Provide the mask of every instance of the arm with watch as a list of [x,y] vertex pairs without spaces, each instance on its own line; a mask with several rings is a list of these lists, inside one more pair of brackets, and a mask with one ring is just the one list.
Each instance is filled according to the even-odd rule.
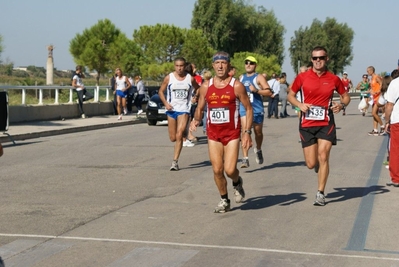
[[337,102],[333,101],[332,104],[331,108],[334,114],[338,113],[346,107],[350,102],[351,101],[349,93],[345,92],[345,93],[341,95],[340,100],[340,102]]

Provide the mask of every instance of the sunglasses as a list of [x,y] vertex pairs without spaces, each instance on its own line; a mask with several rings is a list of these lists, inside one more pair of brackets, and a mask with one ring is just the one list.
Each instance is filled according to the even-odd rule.
[[314,61],[317,61],[318,59],[321,60],[326,60],[327,56],[316,56],[312,57],[313,62]]
[[254,65],[257,63],[249,61],[245,61],[245,65]]

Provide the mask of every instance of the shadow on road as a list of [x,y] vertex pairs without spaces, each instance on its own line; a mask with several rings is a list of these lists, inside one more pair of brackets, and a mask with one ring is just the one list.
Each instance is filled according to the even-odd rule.
[[345,201],[350,199],[363,197],[369,194],[380,194],[389,192],[391,191],[387,189],[383,186],[373,185],[374,186],[366,187],[358,187],[338,188],[334,188],[335,192],[329,193],[326,196],[326,198],[331,199],[333,199],[328,201],[328,203],[331,203]]
[[188,165],[190,166],[184,169],[187,169],[194,168],[207,167],[211,166],[211,162],[208,160],[200,162],[198,162]]
[[236,209],[247,210],[253,210],[266,208],[277,205],[284,206],[286,206],[306,200],[305,193],[290,193],[292,194],[284,195],[272,195],[256,197],[247,199],[241,206],[233,208],[232,210]]
[[300,161],[296,162],[280,162],[274,163],[270,165],[264,166],[260,168],[252,170],[245,171],[245,172],[250,173],[257,171],[270,169],[284,167],[292,167],[301,166],[305,166],[305,162],[303,161]]

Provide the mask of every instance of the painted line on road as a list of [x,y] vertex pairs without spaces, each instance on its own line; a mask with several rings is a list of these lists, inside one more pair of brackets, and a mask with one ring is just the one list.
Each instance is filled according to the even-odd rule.
[[375,160],[364,192],[364,196],[361,201],[359,207],[353,227],[351,235],[345,250],[358,251],[364,251],[367,237],[368,230],[372,214],[375,196],[374,194],[370,193],[372,187],[377,185],[379,180],[382,167],[382,163],[384,159],[387,149],[388,138],[384,138]]
[[399,258],[382,257],[359,255],[335,254],[322,253],[297,251],[285,250],[273,249],[250,247],[226,246],[197,244],[181,243],[170,242],[154,241],[133,240],[127,239],[94,238],[88,237],[60,236],[44,235],[12,234],[0,233],[0,236],[7,237],[37,238],[52,239],[60,239],[80,241],[112,242],[125,243],[149,244],[154,245],[167,245],[184,247],[205,248],[225,249],[246,251],[265,252],[273,253],[292,254],[299,255],[332,257],[347,258],[369,259],[376,260],[380,260],[399,261]]

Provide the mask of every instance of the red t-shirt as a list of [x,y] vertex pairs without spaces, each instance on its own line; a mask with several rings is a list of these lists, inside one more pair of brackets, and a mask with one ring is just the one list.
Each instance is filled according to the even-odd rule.
[[327,71],[323,73],[320,77],[312,70],[310,70],[299,74],[295,79],[292,85],[292,90],[296,93],[300,90],[302,97],[303,103],[312,104],[312,109],[308,112],[301,115],[301,123],[302,127],[327,126],[333,115],[330,109],[334,92],[335,90],[341,95],[346,92],[345,88],[340,78],[332,73]]

